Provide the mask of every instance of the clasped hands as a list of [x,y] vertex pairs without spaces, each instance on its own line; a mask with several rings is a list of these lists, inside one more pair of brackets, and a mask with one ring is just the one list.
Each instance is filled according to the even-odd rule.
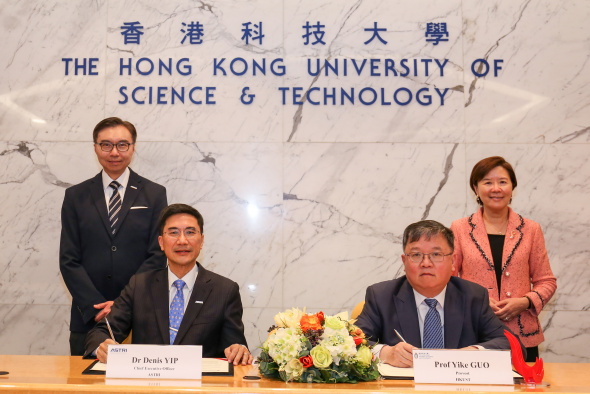
[[[237,344],[233,344],[225,349],[224,353],[229,362],[235,365],[247,365],[252,364],[253,357],[249,351],[245,346]],[[98,359],[101,363],[107,363],[108,349],[108,344],[116,344],[118,343],[109,338],[102,342],[98,348],[97,347],[96,355]]]
[[517,298],[510,298],[498,301],[490,297],[490,306],[496,315],[499,319],[505,322],[512,320],[525,310],[528,309],[529,303],[528,299],[525,297],[521,297]]

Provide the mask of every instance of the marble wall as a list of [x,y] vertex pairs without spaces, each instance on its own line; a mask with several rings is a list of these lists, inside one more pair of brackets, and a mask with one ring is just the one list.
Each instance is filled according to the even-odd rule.
[[[519,180],[512,208],[542,225],[559,290],[541,315],[547,338],[540,351],[547,362],[590,362],[586,349],[590,336],[588,249],[590,212],[583,196],[590,192],[590,105],[589,18],[588,1],[472,0],[369,0],[139,1],[7,0],[0,9],[0,249],[0,354],[68,354],[69,296],[58,269],[60,210],[65,189],[96,174],[100,169],[91,145],[91,130],[98,121],[112,115],[131,120],[140,132],[132,169],[168,188],[169,201],[193,204],[204,214],[207,239],[200,259],[205,266],[240,283],[248,341],[253,349],[263,340],[276,312],[294,305],[328,313],[349,310],[363,298],[367,285],[401,275],[401,234],[407,224],[427,217],[448,224],[478,208],[466,182],[473,164],[483,157],[500,154],[514,165]],[[361,104],[323,105],[284,103],[277,87],[383,89],[390,95],[397,89],[430,89],[432,105]],[[442,77],[432,63],[429,75],[371,76],[366,70],[360,74],[310,76],[306,71],[307,60],[394,59],[399,72],[399,59],[449,59]],[[215,86],[215,104],[121,104],[120,86],[186,87]],[[213,75],[214,59],[239,57],[249,61],[282,58],[288,70],[283,74]],[[190,59],[192,74],[120,74],[120,59]],[[65,75],[64,58],[98,58],[97,75]],[[302,45],[302,27],[308,21],[326,25],[325,45]],[[504,59],[498,76],[475,77],[470,65],[477,58]],[[202,45],[181,44],[181,24],[198,21],[206,27]],[[450,39],[435,46],[425,41],[424,33],[428,22],[447,23]],[[264,41],[245,44],[241,39],[242,22],[263,22]],[[120,25],[137,20],[144,26],[140,44],[124,44]],[[388,30],[381,34],[387,45],[376,41],[364,45],[374,21]],[[250,106],[239,102],[245,86],[257,96]],[[433,88],[449,88],[442,107]]]

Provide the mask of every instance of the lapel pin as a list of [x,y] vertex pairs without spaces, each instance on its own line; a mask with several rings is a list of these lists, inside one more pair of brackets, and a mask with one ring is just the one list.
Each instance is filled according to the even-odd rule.
[[515,230],[512,230],[511,232],[510,239],[513,239],[515,235]]
[[137,189],[137,187],[130,185],[131,188],[136,189]]
[[195,301],[195,303],[199,304],[203,304],[203,301]]

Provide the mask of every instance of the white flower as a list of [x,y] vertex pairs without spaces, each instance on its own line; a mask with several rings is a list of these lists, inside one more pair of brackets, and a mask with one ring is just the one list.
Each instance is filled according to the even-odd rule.
[[302,374],[304,369],[302,364],[297,358],[293,358],[295,359],[292,359],[285,365],[284,370],[287,376],[287,380],[290,381],[298,379]]
[[279,327],[287,327],[294,328],[298,327],[302,316],[305,314],[305,307],[302,312],[299,308],[293,308],[277,314],[274,318],[275,324]]
[[297,358],[303,348],[304,336],[299,334],[297,329],[293,328],[279,328],[272,334],[268,338],[263,345],[263,348],[268,350],[269,355],[273,358],[282,369],[290,360]]
[[326,327],[321,339],[320,344],[330,351],[336,365],[338,365],[341,358],[342,359],[348,360],[356,355],[356,346],[352,337],[348,332],[346,328],[343,328],[336,330]]

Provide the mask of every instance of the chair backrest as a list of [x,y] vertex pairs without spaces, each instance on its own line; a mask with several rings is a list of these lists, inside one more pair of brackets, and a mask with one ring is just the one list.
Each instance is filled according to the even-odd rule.
[[122,343],[123,344],[132,344],[132,331],[131,331],[128,336]]
[[351,319],[355,319],[358,318],[358,317],[362,311],[365,303],[365,301],[360,301],[353,309],[351,315]]

